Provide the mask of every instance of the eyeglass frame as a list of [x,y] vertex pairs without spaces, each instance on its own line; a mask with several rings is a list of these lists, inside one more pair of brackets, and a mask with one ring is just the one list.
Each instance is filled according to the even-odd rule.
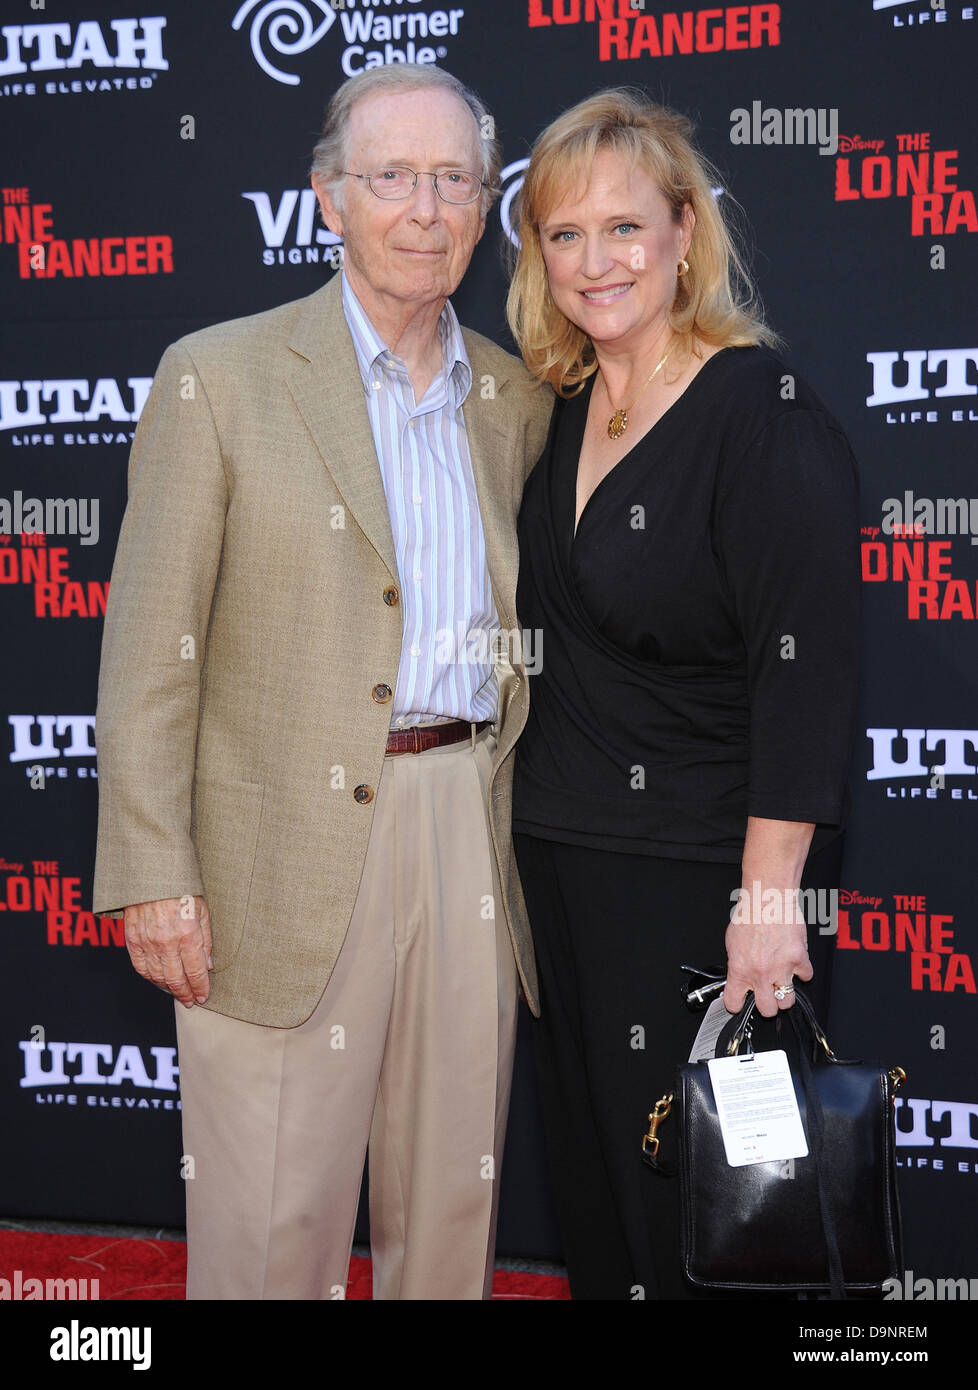
[[[481,196],[483,190],[491,186],[469,170],[451,168],[443,170],[441,175],[431,171],[415,171],[408,166],[386,165],[369,174],[356,173],[344,170],[338,171],[345,176],[354,177],[365,181],[368,188],[380,201],[404,201],[411,197],[418,185],[418,180],[422,175],[432,177],[435,192],[440,200],[451,206],[469,206]],[[479,186],[474,196],[464,202],[460,202],[446,198],[438,189],[438,178],[452,173],[464,173],[476,179]],[[375,190],[372,185],[371,179],[386,169],[410,173],[413,177],[414,183],[410,192],[398,197],[386,197]]]

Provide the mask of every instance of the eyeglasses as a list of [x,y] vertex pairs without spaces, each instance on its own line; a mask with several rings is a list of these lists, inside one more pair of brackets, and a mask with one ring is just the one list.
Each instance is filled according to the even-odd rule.
[[368,175],[342,171],[345,175],[363,180],[375,195],[384,200],[402,200],[408,198],[417,186],[418,179],[423,173],[432,178],[435,190],[441,200],[451,204],[462,205],[470,203],[480,196],[485,182],[469,171],[450,169],[437,174],[426,171],[417,172],[407,167],[390,166]]

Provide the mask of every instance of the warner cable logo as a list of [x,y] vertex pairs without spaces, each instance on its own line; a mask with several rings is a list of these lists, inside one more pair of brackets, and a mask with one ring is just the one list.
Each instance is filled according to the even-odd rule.
[[668,11],[655,16],[645,13],[647,0],[529,0],[528,27],[536,29],[596,22],[598,29],[598,58],[602,62],[744,50],[781,45],[781,4],[767,3]]
[[[23,96],[98,93],[152,88],[158,72],[169,70],[162,43],[165,16],[96,21],[33,23],[22,25],[6,24],[0,27],[0,96]],[[82,70],[104,74],[100,76],[69,76],[56,80],[32,81],[38,74],[73,73]],[[107,69],[142,70],[140,76],[110,77],[104,75]],[[28,76],[27,80],[10,80]]]
[[[417,10],[421,0],[245,0],[232,18],[231,28],[240,32],[246,25],[255,62],[268,76],[283,84],[298,85],[302,79],[292,68],[295,58],[317,45],[339,21],[345,45],[340,54],[340,67],[346,78],[375,67],[396,63],[433,64],[448,56],[446,44],[425,42],[458,36],[466,11],[462,8]],[[385,13],[376,13],[382,5]]]
[[342,239],[320,224],[316,226],[318,203],[313,188],[287,189],[277,195],[277,201],[273,204],[272,195],[264,191],[243,192],[241,196],[253,204],[264,246],[261,255],[261,265],[268,266],[291,264],[326,263],[337,269],[342,265]]

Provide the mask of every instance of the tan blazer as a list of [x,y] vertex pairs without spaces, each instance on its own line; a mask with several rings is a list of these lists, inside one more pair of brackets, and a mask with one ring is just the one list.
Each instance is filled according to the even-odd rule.
[[[388,509],[337,277],[307,298],[189,335],[166,349],[137,429],[129,466],[129,499],[116,552],[105,621],[96,722],[100,802],[93,910],[106,914],[138,902],[204,893],[212,916],[214,968],[209,1008],[248,1021],[287,1028],[304,1022],[318,1002],[343,943],[357,894],[385,750],[391,708],[371,696],[376,684],[397,685],[402,607],[384,594],[399,583]],[[479,335],[464,331],[474,382],[464,412],[496,606],[503,628],[515,629],[516,517],[525,478],[543,447],[553,402],[551,389],[534,386],[519,362]],[[537,1012],[536,968],[510,836],[512,748],[528,714],[526,680],[520,667],[502,682],[500,735],[490,786],[492,834],[516,958],[527,998]]]

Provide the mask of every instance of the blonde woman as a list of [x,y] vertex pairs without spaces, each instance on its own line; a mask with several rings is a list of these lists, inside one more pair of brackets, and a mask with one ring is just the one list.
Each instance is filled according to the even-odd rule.
[[855,463],[843,431],[810,389],[771,351],[776,339],[762,321],[685,118],[630,90],[611,90],[579,103],[544,131],[534,148],[520,199],[520,252],[509,297],[510,325],[530,371],[560,395],[546,449],[527,482],[520,517],[519,620],[542,640],[543,667],[530,683],[530,716],[516,752],[513,833],[540,967],[541,1005],[535,1043],[554,1187],[574,1298],[690,1297],[680,1270],[676,1188],[642,1168],[638,1143],[653,1094],[688,1051],[692,1029],[680,995],[680,964],[727,964],[726,1006],[735,1011],[751,989],[767,1017],[793,1004],[793,982],[811,980],[822,1004],[833,938],[793,918],[793,889],[837,886],[856,695],[859,592]]

